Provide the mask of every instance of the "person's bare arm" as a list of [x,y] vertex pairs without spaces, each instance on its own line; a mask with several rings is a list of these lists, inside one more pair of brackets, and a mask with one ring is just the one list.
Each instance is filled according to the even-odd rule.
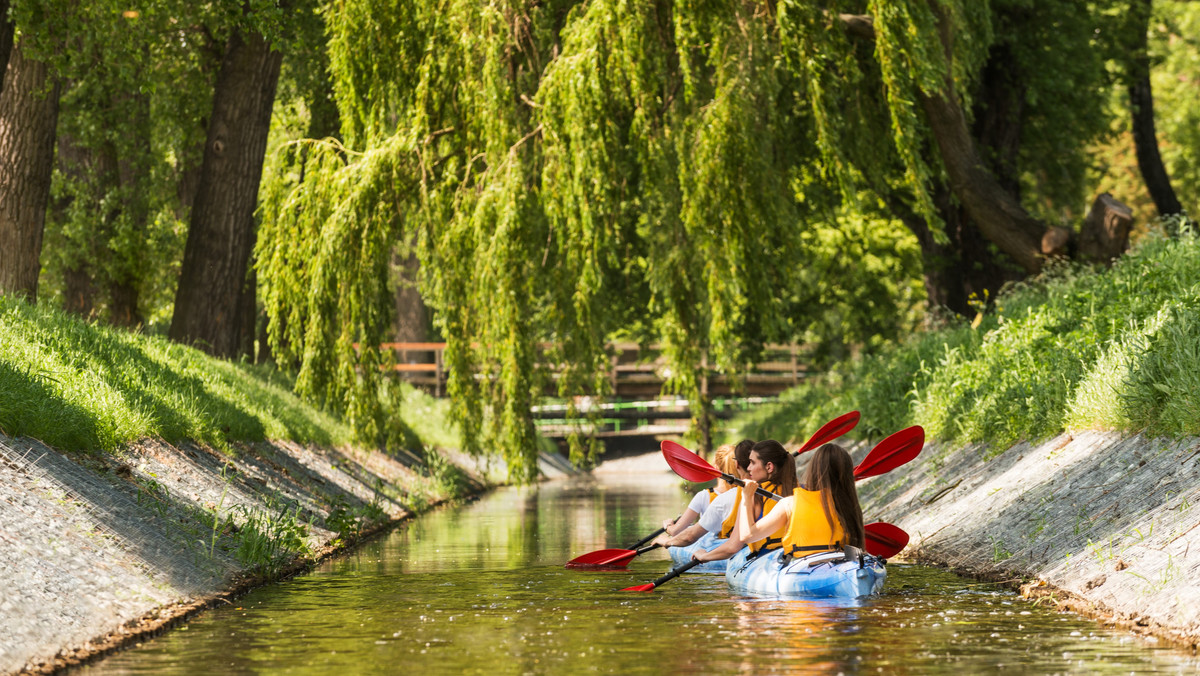
[[743,492],[743,498],[738,507],[738,516],[736,529],[739,539],[743,542],[754,542],[762,539],[774,533],[787,524],[792,512],[794,500],[790,495],[779,502],[771,512],[756,522],[749,516],[753,513],[754,492],[758,488],[758,484],[752,480],[746,482]]
[[665,520],[663,524],[667,535],[674,536],[680,533],[696,522],[699,516],[697,512],[689,508],[675,521]]
[[703,561],[710,561],[728,559],[738,552],[743,546],[743,542],[735,534],[728,539],[719,546],[710,551],[699,549],[693,553],[693,558]]
[[675,536],[670,536],[665,533],[661,534],[654,539],[652,543],[664,547],[676,547],[689,545],[695,542],[708,531],[698,524],[694,524]]

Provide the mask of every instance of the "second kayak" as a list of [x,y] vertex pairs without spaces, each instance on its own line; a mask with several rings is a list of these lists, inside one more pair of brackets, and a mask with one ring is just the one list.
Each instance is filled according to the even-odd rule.
[[[691,545],[680,547],[669,547],[668,551],[673,563],[673,567],[689,562],[692,557],[692,553],[698,549],[710,551],[725,542],[724,538],[719,540],[713,533],[707,533]],[[703,563],[696,566],[687,572],[691,573],[726,573],[727,560],[717,560]]]

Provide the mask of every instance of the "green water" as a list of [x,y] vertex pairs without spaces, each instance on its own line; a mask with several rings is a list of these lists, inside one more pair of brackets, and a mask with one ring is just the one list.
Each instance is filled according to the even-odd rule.
[[626,572],[567,571],[562,564],[571,557],[607,546],[626,547],[684,507],[688,496],[667,476],[566,482],[521,489],[501,489],[475,502],[431,513],[304,576],[257,590],[232,605],[193,618],[186,626],[85,668],[96,674],[190,674],[194,673],[397,674],[749,673],[834,673],[966,674],[1002,671],[1014,673],[1193,673],[1200,669],[1197,658],[1031,604],[1010,592],[924,567],[891,565],[884,595],[855,603],[754,599],[730,595],[722,576],[684,576],[649,594],[619,592],[624,587],[654,580],[669,568],[661,551],[635,559]]

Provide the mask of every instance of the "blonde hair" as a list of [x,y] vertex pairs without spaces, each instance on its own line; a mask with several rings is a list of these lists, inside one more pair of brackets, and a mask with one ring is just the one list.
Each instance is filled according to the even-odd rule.
[[736,471],[738,466],[735,453],[735,446],[728,444],[719,447],[716,452],[714,459],[715,465],[721,472],[736,476]]

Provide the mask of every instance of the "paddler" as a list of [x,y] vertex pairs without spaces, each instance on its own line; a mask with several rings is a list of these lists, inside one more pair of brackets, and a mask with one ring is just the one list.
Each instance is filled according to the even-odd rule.
[[780,546],[786,555],[804,556],[818,552],[841,550],[847,546],[862,548],[864,544],[864,526],[853,474],[853,464],[849,453],[837,444],[829,443],[818,448],[808,466],[801,487],[794,487],[790,494],[771,491],[787,496],[768,510],[758,510],[752,499],[757,482],[748,480],[739,509],[736,529],[726,543],[710,552],[698,550],[693,554],[694,558],[705,561],[727,558],[737,552],[744,541],[753,544],[780,537]]
[[[709,504],[697,513],[697,523],[671,529],[656,538],[653,543],[665,547],[680,547],[692,544],[709,532],[720,538],[727,537],[732,528],[736,514],[741,489],[728,483],[723,479],[718,479],[716,495]],[[715,457],[716,467],[723,473],[746,479],[750,476],[746,470],[750,461],[750,454],[755,441],[746,439],[733,446],[723,446],[719,448]],[[689,515],[685,512],[676,524],[683,524]],[[729,530],[723,528],[728,520]],[[729,448],[728,454],[723,452]]]

